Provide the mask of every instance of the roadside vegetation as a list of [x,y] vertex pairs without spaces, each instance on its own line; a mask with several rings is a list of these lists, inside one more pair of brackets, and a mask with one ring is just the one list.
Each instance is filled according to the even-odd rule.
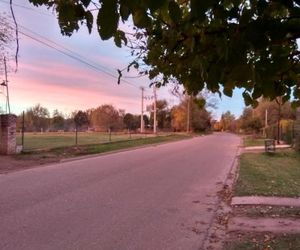
[[94,154],[109,152],[118,150],[131,148],[144,146],[145,145],[156,144],[181,140],[190,138],[194,135],[176,134],[171,135],[159,136],[154,137],[142,138],[127,140],[111,142],[97,144],[81,145],[65,147],[59,147],[48,149],[36,151],[32,151],[26,152],[16,156],[16,158],[20,160],[40,159],[51,160],[49,159],[58,160],[64,158]]
[[[49,132],[47,133],[25,133],[24,142],[24,151],[28,151],[48,149],[63,147],[70,147],[75,145],[76,140],[76,136],[75,132],[64,132],[60,133],[54,132]],[[78,132],[78,136],[77,140],[79,146],[82,145],[96,144],[126,140],[150,137],[153,135],[141,134],[111,133],[112,134],[101,132]],[[17,142],[20,146],[21,142],[21,134],[18,134],[17,138]],[[165,133],[160,136],[170,135],[169,134]]]
[[300,234],[278,235],[269,234],[267,233],[263,234],[259,234],[247,233],[247,235],[232,235],[231,240],[226,243],[224,249],[227,250],[256,250],[260,249],[262,250],[266,249],[279,250],[291,250],[300,249]]
[[300,196],[300,154],[291,149],[273,153],[246,153],[241,156],[240,161],[240,168],[239,177],[235,189],[235,195],[239,196],[252,195],[275,196],[279,196],[296,197]]
[[245,147],[260,146],[264,146],[264,144],[265,138],[259,138],[249,137],[245,137],[243,138],[244,146]]

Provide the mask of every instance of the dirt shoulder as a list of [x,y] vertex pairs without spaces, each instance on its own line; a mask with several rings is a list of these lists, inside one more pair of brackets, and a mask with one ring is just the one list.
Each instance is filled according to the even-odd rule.
[[44,165],[51,163],[58,162],[60,161],[60,159],[55,157],[51,158],[45,158],[33,157],[25,159],[21,159],[17,157],[13,156],[0,156],[0,174],[6,174],[11,172],[23,170],[39,166]]

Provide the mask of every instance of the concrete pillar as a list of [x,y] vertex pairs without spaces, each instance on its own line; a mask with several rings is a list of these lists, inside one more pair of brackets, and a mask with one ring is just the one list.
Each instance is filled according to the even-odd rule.
[[16,126],[17,116],[12,114],[3,114],[5,115],[0,115],[0,154],[8,155],[11,154],[15,154],[16,152]]
[[300,151],[300,108],[297,108],[296,115],[295,127],[294,127],[296,142],[296,149]]

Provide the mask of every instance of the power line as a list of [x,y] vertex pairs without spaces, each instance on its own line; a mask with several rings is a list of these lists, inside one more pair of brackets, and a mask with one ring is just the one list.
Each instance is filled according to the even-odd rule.
[[43,39],[50,43],[54,44],[56,46],[73,54],[74,54],[80,58],[81,58],[85,59],[83,60],[89,62],[93,64],[96,64],[105,70],[112,71],[110,72],[114,73],[116,72],[108,68],[97,63],[95,63],[88,59],[76,52],[52,40],[51,40],[44,36],[39,34],[32,30],[22,25],[19,25],[21,28],[26,30],[37,36],[38,36]]
[[[39,39],[22,31],[19,31],[19,33],[26,37],[27,37],[50,48],[55,50],[60,53],[73,59],[80,62],[80,63],[84,64],[89,67],[99,72],[103,73],[112,77],[116,79],[118,79],[118,77],[117,76],[110,73],[101,69],[98,67],[82,59],[77,56],[75,56],[64,51],[50,44]],[[139,87],[126,80],[121,80],[121,81],[132,86],[136,88],[140,88]]]
[[[96,70],[106,74],[116,79],[119,77],[110,72],[112,72],[112,70],[102,65],[98,64],[95,67],[95,63],[86,58],[72,50],[69,49],[64,46],[57,43],[41,35],[22,25],[18,25],[36,36],[38,36],[48,42],[45,42],[35,37],[24,32],[20,31],[21,34],[40,43],[57,51],[58,52],[63,54],[88,66]],[[19,4],[13,3],[13,5],[19,7],[33,11],[37,13],[42,14],[53,17],[53,15],[51,15],[41,12],[29,7]],[[121,80],[123,82],[132,86],[136,88],[140,88],[139,87],[125,79],[136,78],[138,77],[124,76],[123,76]],[[2,2],[9,5],[9,2],[3,1],[5,0],[0,0],[0,2]],[[71,54],[64,52],[67,51],[71,53]],[[52,43],[53,45],[49,44],[47,43]],[[60,49],[59,49],[55,47],[60,47]],[[99,67],[101,68],[103,69],[99,69]]]

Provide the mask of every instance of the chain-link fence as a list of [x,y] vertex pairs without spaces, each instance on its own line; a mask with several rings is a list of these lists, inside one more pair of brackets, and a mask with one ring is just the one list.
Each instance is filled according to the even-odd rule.
[[276,140],[283,141],[288,144],[292,144],[294,143],[295,135],[295,121],[291,120],[282,120],[278,126],[278,124],[274,124],[267,127],[265,131],[266,131],[266,137],[270,139],[274,139]]

